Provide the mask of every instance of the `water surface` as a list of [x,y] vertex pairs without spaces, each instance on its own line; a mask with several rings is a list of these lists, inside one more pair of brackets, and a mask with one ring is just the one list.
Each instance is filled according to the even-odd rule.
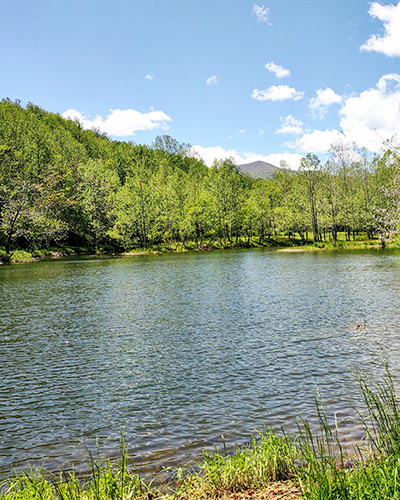
[[[311,419],[314,412],[313,394],[317,383],[329,411],[342,422],[346,439],[358,437],[361,431],[354,423],[352,408],[360,402],[351,366],[376,375],[382,374],[382,360],[387,358],[393,370],[399,367],[400,311],[400,253],[373,251],[290,253],[256,250],[120,258],[80,257],[0,267],[0,472],[7,475],[13,463],[19,470],[44,463],[52,470],[84,462],[87,448],[95,449],[97,437],[103,454],[116,455],[121,429],[137,464],[160,466],[184,462],[199,455],[202,449],[220,443],[223,434],[228,444],[245,442],[254,430],[268,425],[294,432],[296,409]],[[350,328],[365,323],[366,329]]]

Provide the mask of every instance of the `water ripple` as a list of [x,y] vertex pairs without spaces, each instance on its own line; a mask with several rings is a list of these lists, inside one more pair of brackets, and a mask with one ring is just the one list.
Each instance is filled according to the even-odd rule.
[[[283,253],[256,250],[108,259],[102,258],[76,258],[0,268],[0,472],[9,473],[12,464],[18,468],[45,463],[51,469],[82,462],[86,456],[85,447],[96,448],[96,437],[104,454],[116,455],[121,428],[138,464],[163,465],[196,457],[203,448],[221,443],[221,434],[231,444],[246,441],[255,428],[271,425],[294,431],[296,410],[313,419],[313,394],[317,383],[329,409],[343,419],[350,440],[361,432],[354,424],[352,408],[360,403],[351,366],[372,374],[381,374],[384,357],[397,369],[399,365],[398,345],[400,336],[400,254],[395,252]],[[349,328],[365,322],[367,329]]]

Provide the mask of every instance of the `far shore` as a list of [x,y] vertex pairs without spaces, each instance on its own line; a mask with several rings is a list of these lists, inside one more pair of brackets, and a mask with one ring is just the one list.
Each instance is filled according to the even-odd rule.
[[[215,243],[212,245],[202,245],[196,246],[192,244],[185,246],[179,243],[169,247],[164,247],[143,249],[143,248],[126,251],[121,251],[107,248],[96,250],[84,248],[74,248],[38,249],[30,252],[23,250],[13,250],[8,256],[0,249],[0,264],[30,263],[46,259],[55,259],[72,256],[94,255],[117,256],[121,257],[185,253],[192,252],[203,252],[219,250],[262,249],[267,249],[279,252],[291,253],[302,252],[319,252],[325,250],[332,250],[336,251],[345,250],[376,249],[382,248],[381,242],[377,239],[348,241],[342,240],[338,242],[335,248],[331,241],[324,241],[316,243],[311,242],[304,244],[299,240],[290,240],[287,238],[270,239],[262,244],[255,241],[250,242]],[[390,249],[400,249],[400,239],[393,239],[386,242],[385,248]]]

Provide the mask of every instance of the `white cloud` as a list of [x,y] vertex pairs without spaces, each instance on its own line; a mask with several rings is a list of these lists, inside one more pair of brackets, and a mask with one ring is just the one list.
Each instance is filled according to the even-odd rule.
[[311,110],[314,117],[319,118],[323,118],[325,115],[329,106],[333,104],[337,104],[342,102],[343,97],[335,93],[331,88],[328,87],[324,90],[320,89],[316,91],[316,97],[311,98],[309,105]]
[[382,76],[375,88],[369,89],[363,92],[358,96],[349,97],[345,102],[339,113],[341,117],[340,125],[347,138],[361,146],[365,146],[374,151],[380,150],[382,143],[381,139],[388,139],[400,131],[400,74],[388,74]]
[[146,74],[145,79],[149,80],[153,80],[154,78],[154,74],[151,73],[147,75]]
[[258,22],[266,22],[271,25],[269,18],[270,9],[268,8],[264,8],[264,5],[260,6],[259,6],[255,4],[253,6],[253,12],[256,16]]
[[79,111],[73,109],[69,109],[60,115],[65,118],[76,119],[87,129],[98,128],[107,134],[112,136],[123,137],[135,135],[135,132],[143,130],[150,130],[158,128],[168,129],[167,123],[173,120],[163,112],[151,109],[149,113],[142,113],[133,109],[121,110],[120,109],[110,110],[110,113],[105,120],[99,114],[94,118],[88,117]]
[[199,145],[196,145],[192,147],[203,159],[207,166],[211,166],[216,158],[218,160],[223,160],[232,157],[239,164],[243,159],[239,155],[237,151],[232,149],[224,150],[221,146],[209,147],[203,147]]
[[281,78],[290,76],[290,70],[284,68],[280,65],[277,65],[273,62],[265,64],[265,67],[267,70],[275,74],[277,78]]
[[383,22],[385,32],[383,36],[373,34],[360,48],[362,51],[377,52],[391,57],[400,56],[400,1],[395,7],[393,4],[387,5],[382,5],[377,2],[371,3],[368,13],[373,17],[378,19]]
[[248,129],[241,129],[237,131],[239,132],[237,133],[244,134],[245,134],[247,130]]
[[333,130],[316,130],[305,134],[300,138],[298,139],[292,144],[290,146],[306,153],[308,152],[317,153],[326,153],[330,148],[331,144],[337,140],[339,135],[339,131]]
[[244,153],[245,159],[245,163],[250,163],[256,161],[263,161],[271,164],[275,166],[279,167],[282,160],[286,161],[289,166],[292,170],[298,170],[300,163],[301,158],[303,158],[303,155],[296,153],[292,153],[287,152],[283,153],[273,153],[266,156],[252,153]]
[[[400,133],[400,74],[393,73],[382,76],[375,87],[366,90],[357,95],[351,96],[345,99],[339,112],[340,120],[339,125],[347,141],[354,142],[361,147],[366,147],[372,151],[377,152],[381,150],[384,141]],[[305,134],[289,146],[303,152],[322,153],[327,152],[331,144],[338,139],[339,130],[314,130]]]
[[284,118],[285,117],[281,117],[280,120],[282,123],[281,127],[275,132],[278,134],[289,134],[298,135],[302,133],[303,133],[303,123],[299,120],[295,118],[291,115],[289,115]]
[[256,161],[264,161],[279,167],[279,161],[284,160],[288,163],[290,168],[297,170],[300,164],[300,159],[304,156],[297,153],[291,153],[287,152],[283,153],[274,153],[267,156],[249,152],[245,152],[240,155],[237,150],[229,149],[231,150],[224,150],[221,146],[211,147],[204,147],[197,145],[192,147],[204,160],[207,166],[211,166],[215,159],[220,160],[231,158],[233,158],[238,165],[250,163]]
[[293,88],[286,85],[280,85],[276,86],[274,85],[265,90],[254,89],[251,96],[254,99],[262,101],[270,100],[273,101],[294,100],[298,100],[304,97],[304,92],[298,92]]
[[220,79],[216,76],[218,75],[212,75],[212,76],[206,79],[206,84],[209,85],[216,85],[220,83]]

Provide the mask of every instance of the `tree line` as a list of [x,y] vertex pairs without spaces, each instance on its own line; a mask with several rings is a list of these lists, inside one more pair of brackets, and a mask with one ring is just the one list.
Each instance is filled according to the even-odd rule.
[[98,130],[85,130],[80,123],[46,111],[30,103],[25,107],[8,99],[0,101],[0,245],[8,255],[16,248],[34,249],[65,246],[82,247],[93,250],[102,248],[120,250],[144,248],[210,247],[217,242],[221,245],[262,245],[282,235],[297,239],[301,243],[331,240],[335,246],[339,232],[344,232],[349,240],[364,232],[368,238],[379,237],[383,244],[399,227],[399,150],[393,141],[385,143],[381,155],[374,155],[342,138],[332,145],[327,162],[323,166],[317,156],[309,154],[302,159],[299,171],[290,171],[283,161],[273,177],[266,179],[254,179],[242,173],[233,160],[216,161],[209,169],[188,145],[167,136],[157,137],[151,146],[112,140]]

